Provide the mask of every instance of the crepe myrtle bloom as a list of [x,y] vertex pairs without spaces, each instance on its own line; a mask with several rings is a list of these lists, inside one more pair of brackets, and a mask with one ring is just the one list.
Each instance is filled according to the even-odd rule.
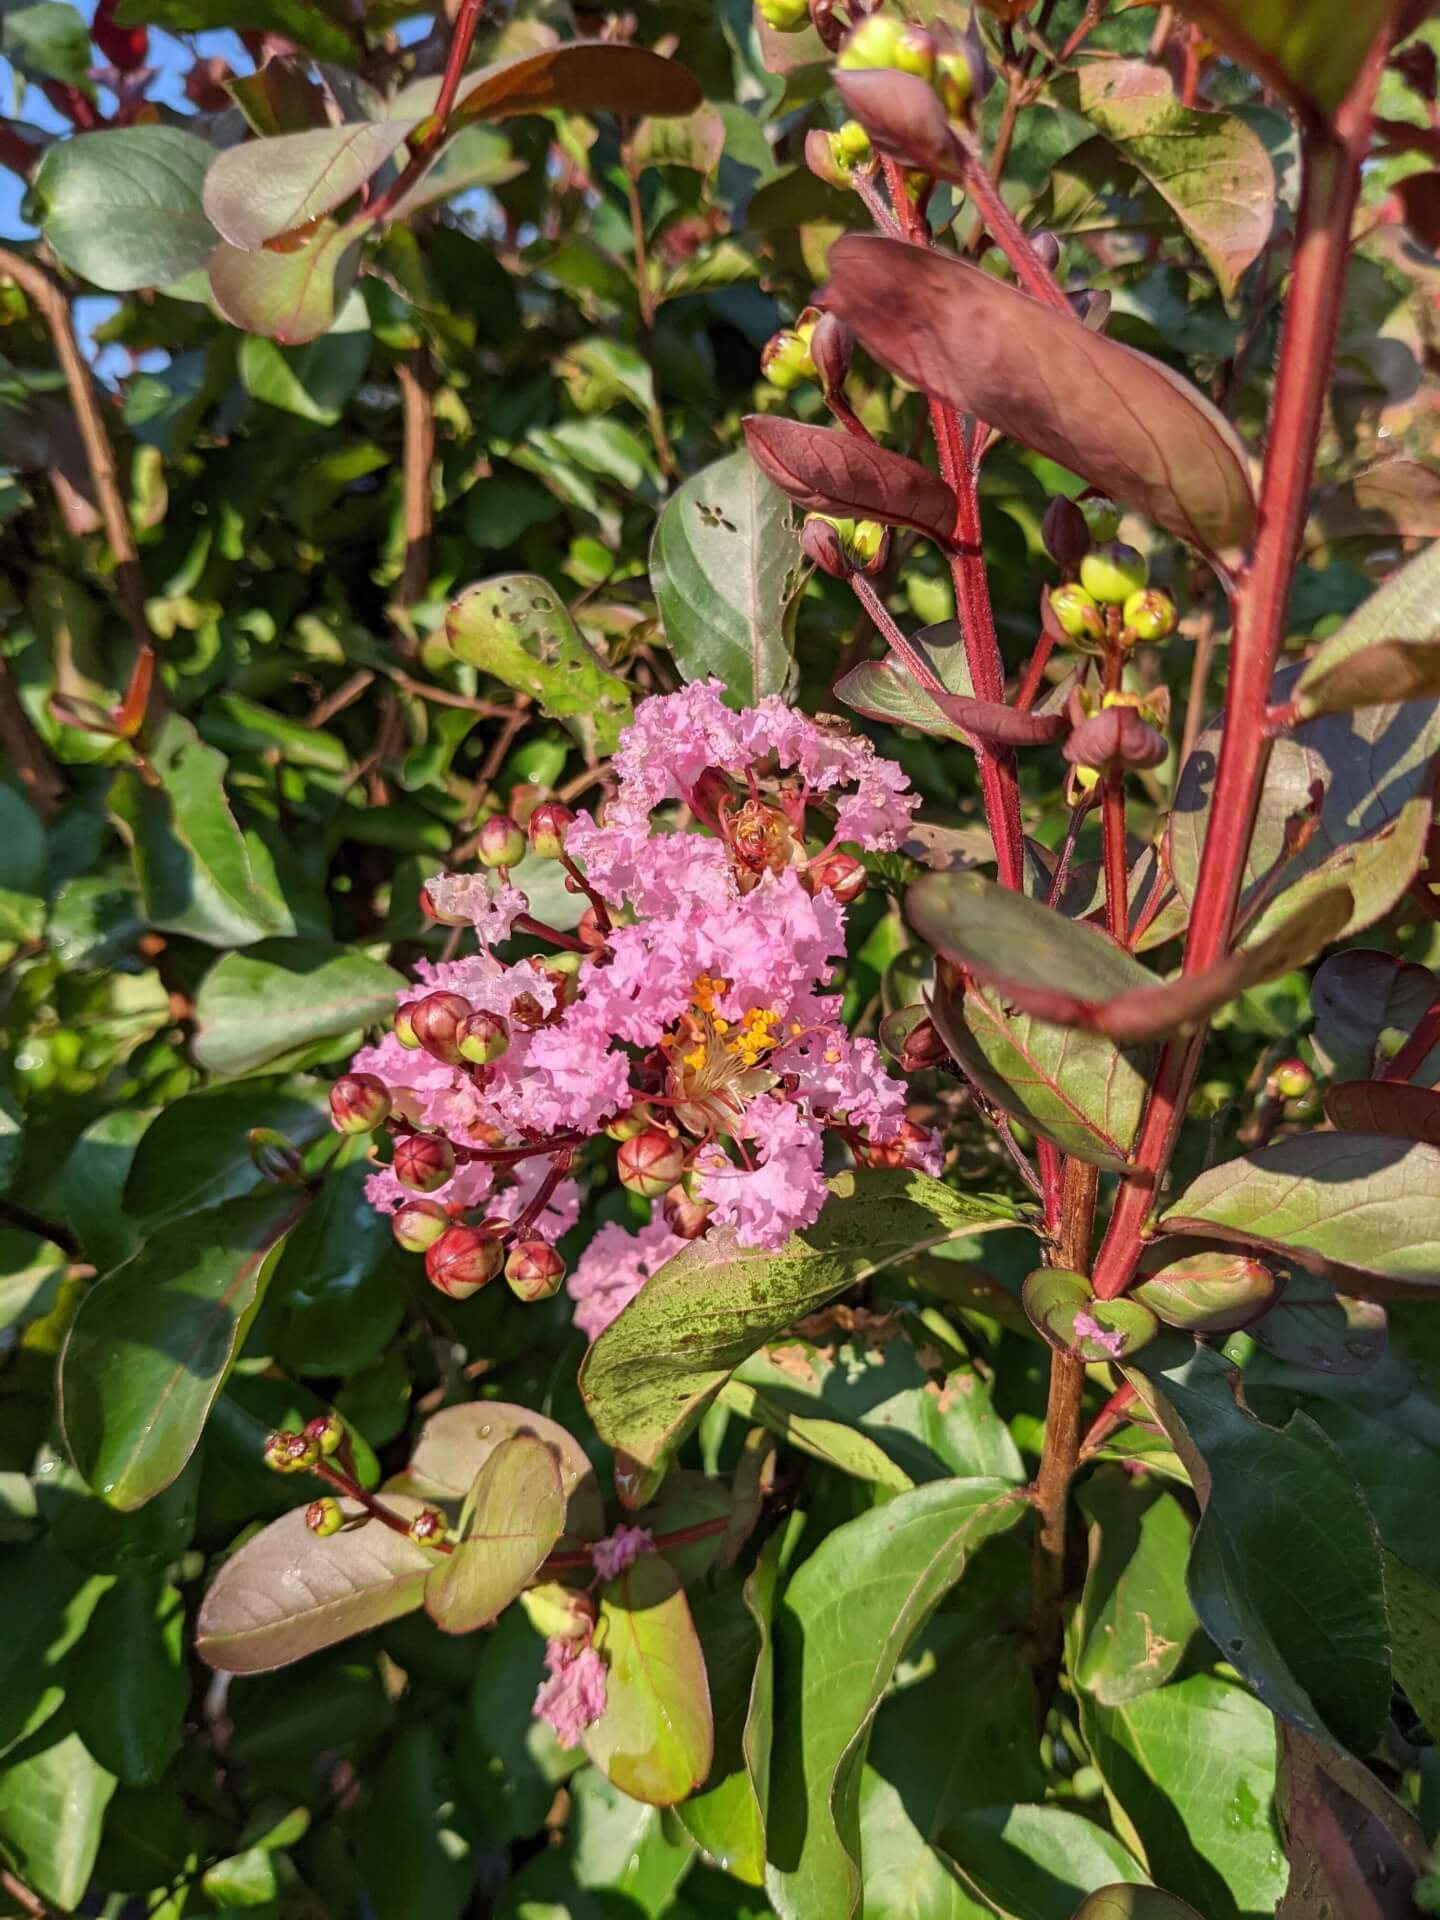
[[[546,1252],[578,1217],[575,1156],[603,1151],[622,1183],[655,1206],[656,1221],[637,1235],[604,1226],[569,1276],[578,1325],[593,1339],[662,1263],[717,1226],[743,1247],[773,1249],[817,1217],[826,1194],[821,1168],[827,1132],[864,1163],[939,1167],[936,1139],[907,1121],[905,1089],[872,1042],[849,1035],[832,982],[845,950],[845,913],[864,885],[863,853],[896,848],[917,802],[902,771],[840,722],[813,721],[773,697],[737,713],[713,681],[640,702],[613,761],[616,786],[600,817],[553,807],[538,838],[588,904],[579,935],[550,930],[501,871],[441,876],[425,883],[433,918],[473,929],[478,951],[443,963],[421,962],[399,999],[394,1029],[351,1061],[335,1119],[350,1129],[380,1110],[367,1197],[394,1218],[398,1243],[424,1254],[431,1281],[458,1304],[503,1267],[518,1299],[541,1301],[558,1288],[564,1267]],[[515,931],[556,950],[510,961],[497,952]]]

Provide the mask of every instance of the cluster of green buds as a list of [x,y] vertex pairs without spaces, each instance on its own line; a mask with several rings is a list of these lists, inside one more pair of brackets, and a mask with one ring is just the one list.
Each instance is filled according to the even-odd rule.
[[345,1442],[345,1430],[342,1422],[332,1414],[315,1416],[301,1431],[283,1429],[271,1434],[265,1443],[262,1455],[265,1465],[272,1471],[283,1474],[308,1471],[337,1452]]
[[833,517],[816,513],[807,515],[802,529],[801,544],[807,556],[816,566],[833,577],[844,579],[855,573],[873,574],[883,567],[889,551],[889,529],[878,522]]
[[1111,500],[1091,496],[1076,503],[1062,498],[1052,502],[1042,529],[1048,551],[1070,577],[1049,594],[1050,609],[1061,632],[1079,651],[1098,654],[1162,642],[1174,632],[1178,620],[1172,596],[1149,585],[1149,562],[1138,549],[1118,539],[1119,511]]
[[795,33],[803,31],[811,25],[811,18],[809,0],[757,0],[757,9],[762,20],[775,31],[783,33]]
[[859,120],[849,119],[834,131],[812,130],[805,138],[805,160],[810,169],[828,184],[843,189],[852,187],[856,172],[867,172],[873,167],[875,157],[869,135]]
[[921,79],[935,91],[949,119],[966,119],[976,99],[982,97],[989,74],[978,41],[969,36],[944,39],[893,15],[876,10],[858,22],[841,47],[835,66],[842,71],[898,71]]
[[1142,694],[1124,691],[1097,692],[1083,686],[1074,691],[1069,705],[1073,728],[1063,747],[1064,757],[1071,763],[1066,792],[1067,803],[1073,807],[1088,799],[1106,774],[1115,771],[1138,771],[1159,765],[1169,752],[1163,732],[1170,716],[1169,688],[1162,686]]
[[781,392],[788,392],[803,382],[816,380],[818,376],[811,349],[816,324],[820,316],[817,310],[809,308],[800,315],[793,327],[782,328],[771,337],[761,354],[761,372],[768,383]]

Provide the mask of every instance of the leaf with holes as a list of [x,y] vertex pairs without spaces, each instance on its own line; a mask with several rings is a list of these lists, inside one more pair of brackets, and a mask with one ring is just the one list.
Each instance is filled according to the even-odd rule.
[[661,512],[651,549],[651,575],[668,643],[686,680],[719,677],[729,703],[740,708],[787,687],[793,671],[793,607],[805,574],[796,510],[743,449],[701,471],[682,486]]
[[829,256],[828,304],[882,363],[932,397],[988,421],[1022,444],[1046,455],[1170,531],[1223,558],[1243,552],[1253,530],[1255,510],[1246,457],[1230,426],[1200,393],[1160,363],[1095,333],[1081,323],[953,257],[885,237],[851,235],[837,241]]

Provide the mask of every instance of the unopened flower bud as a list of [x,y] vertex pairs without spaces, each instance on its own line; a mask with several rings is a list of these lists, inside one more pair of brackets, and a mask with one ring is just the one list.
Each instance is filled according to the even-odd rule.
[[564,1261],[551,1245],[539,1238],[519,1242],[512,1250],[505,1264],[505,1277],[512,1292],[523,1302],[534,1303],[552,1297],[560,1288],[565,1272]]
[[1114,540],[1118,532],[1120,512],[1113,500],[1099,495],[1089,495],[1081,499],[1077,504],[1086,521],[1092,541],[1103,543]]
[[402,1046],[409,1050],[416,1050],[422,1045],[414,1028],[413,1017],[416,1002],[409,1002],[398,1007],[393,1018],[392,1029],[396,1038]]
[[529,817],[528,838],[531,849],[539,858],[558,859],[564,851],[566,838],[575,818],[574,811],[560,802],[550,801],[537,806]]
[[617,1156],[617,1169],[621,1183],[629,1190],[645,1198],[657,1198],[680,1179],[685,1167],[685,1151],[677,1138],[657,1127],[651,1127],[621,1144]]
[[392,1233],[398,1245],[406,1251],[417,1253],[426,1251],[450,1226],[450,1215],[440,1203],[418,1198],[405,1200],[391,1217]]
[[282,1133],[272,1128],[256,1127],[247,1131],[246,1140],[252,1162],[263,1177],[272,1183],[293,1185],[304,1181],[302,1157],[292,1141]]
[[481,865],[490,869],[509,868],[517,865],[524,856],[526,848],[526,836],[515,820],[507,814],[497,814],[484,822],[477,838],[476,854]]
[[413,1517],[408,1526],[409,1537],[417,1545],[437,1551],[444,1542],[447,1530],[444,1516],[438,1509],[426,1507]]
[[917,1072],[933,1069],[950,1059],[950,1050],[932,1021],[927,1016],[914,1025],[906,1035],[897,1061],[904,1072]]
[[322,1497],[310,1503],[305,1510],[305,1524],[310,1532],[322,1538],[328,1538],[339,1532],[344,1524],[344,1516],[338,1502],[333,1497]]
[[1086,555],[1080,566],[1080,582],[1096,601],[1106,604],[1122,605],[1135,593],[1145,588],[1148,580],[1148,562],[1138,550],[1124,542],[1111,541],[1096,548]]
[[281,1473],[292,1473],[307,1470],[319,1462],[320,1456],[319,1444],[301,1433],[290,1430],[281,1430],[268,1437],[262,1455],[265,1465],[273,1471]]
[[857,167],[868,166],[872,158],[872,146],[868,132],[859,120],[849,119],[829,135],[830,152],[837,166],[847,174]]
[[1071,583],[1055,588],[1050,595],[1050,605],[1061,631],[1071,640],[1084,647],[1097,647],[1103,644],[1106,632],[1104,619],[1093,596],[1082,585]]
[[810,24],[810,13],[808,0],[756,0],[757,10],[763,22],[778,32],[787,33],[799,32]]
[[1058,266],[1061,255],[1061,243],[1059,237],[1051,231],[1042,229],[1028,235],[1029,244],[1040,263],[1049,271],[1053,272]]
[[854,337],[849,328],[834,314],[822,313],[816,322],[810,339],[810,352],[822,389],[828,394],[836,393],[842,387],[847,376],[854,345]]
[[455,1164],[454,1152],[449,1140],[442,1136],[426,1134],[411,1134],[403,1137],[396,1143],[392,1164],[394,1175],[401,1185],[413,1191],[423,1193],[432,1192],[445,1185],[453,1176]]
[[1163,640],[1173,633],[1177,623],[1176,609],[1172,596],[1161,590],[1147,588],[1132,594],[1123,605],[1123,619],[1126,627],[1140,641],[1152,643]]
[[973,101],[985,91],[983,83],[987,76],[982,51],[977,40],[967,34],[957,46],[942,49],[937,56],[933,83],[948,117],[954,120],[968,118]]
[[647,1107],[641,1102],[604,1123],[602,1130],[607,1137],[619,1143],[635,1138],[653,1124],[653,1119]]
[[841,190],[852,190],[854,167],[837,153],[836,142],[839,136],[834,133],[819,129],[813,129],[805,135],[804,150],[805,162],[810,171],[827,184]]
[[1090,534],[1083,514],[1073,501],[1060,494],[1051,500],[1042,522],[1042,538],[1047,551],[1056,564],[1065,569],[1077,567],[1089,549]]
[[761,353],[761,371],[764,378],[779,391],[789,391],[803,381],[815,378],[816,371],[807,342],[796,329],[786,328],[774,333]]
[[345,1428],[343,1423],[335,1414],[327,1413],[313,1417],[304,1427],[304,1436],[315,1443],[323,1457],[328,1458],[338,1451],[345,1439]]
[[1293,1057],[1279,1063],[1270,1073],[1267,1080],[1267,1090],[1275,1097],[1283,1099],[1298,1099],[1311,1092],[1315,1084],[1315,1077],[1309,1066],[1301,1058]]
[[858,571],[869,574],[879,570],[888,554],[889,530],[878,522],[838,518],[819,514],[808,514],[803,524],[801,542],[806,555],[824,571],[839,579]]
[[555,1005],[560,1008],[570,1005],[578,996],[580,988],[580,971],[585,957],[567,949],[553,954],[532,957],[528,964],[541,978],[549,982],[555,993]]
[[499,1273],[504,1257],[502,1244],[495,1234],[476,1227],[452,1225],[426,1251],[426,1271],[431,1283],[452,1299],[465,1299],[477,1292]]
[[418,1042],[431,1056],[445,1064],[454,1065],[460,1062],[459,1031],[474,1011],[470,1002],[458,994],[444,990],[431,993],[409,1007],[411,1024]]
[[334,1127],[343,1134],[356,1135],[372,1132],[384,1123],[391,1111],[392,1103],[388,1089],[377,1076],[368,1073],[344,1074],[332,1084],[329,1095],[330,1114]]
[[847,38],[835,64],[842,70],[894,69],[915,75],[927,81],[932,80],[935,69],[935,42],[928,32],[885,14],[873,13],[861,20]]
[[812,896],[826,890],[837,903],[847,906],[859,899],[865,890],[868,878],[867,870],[858,858],[843,852],[834,852],[805,869],[801,879]]
[[501,1058],[508,1049],[510,1037],[508,1023],[501,1015],[482,1009],[471,1015],[459,1026],[457,1040],[458,1050],[462,1059],[473,1064],[488,1065]]
[[696,1240],[707,1231],[715,1203],[698,1199],[691,1195],[683,1182],[672,1187],[666,1194],[662,1210],[664,1219],[671,1232],[686,1240]]
[[588,952],[599,952],[607,943],[607,935],[601,927],[595,908],[591,905],[585,911],[575,929],[575,937],[579,939]]

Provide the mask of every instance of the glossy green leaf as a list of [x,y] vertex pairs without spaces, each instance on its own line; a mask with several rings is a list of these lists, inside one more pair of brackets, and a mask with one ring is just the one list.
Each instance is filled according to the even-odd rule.
[[1148,1875],[1118,1839],[1090,1820],[1057,1806],[1034,1804],[996,1807],[958,1813],[949,1822],[942,1842],[966,1881],[1013,1920],[1071,1920],[1076,1904],[1085,1894],[1116,1883],[1148,1886]]
[[686,680],[720,679],[728,703],[741,708],[787,688],[792,674],[794,604],[806,571],[798,539],[799,514],[742,449],[692,476],[667,503],[657,524],[650,556],[650,572],[668,644]]
[[325,218],[294,248],[248,252],[223,242],[216,246],[208,261],[209,290],[221,315],[236,327],[292,346],[312,341],[329,331],[356,281],[362,240],[371,223],[360,216],[342,226]]
[[244,389],[258,401],[318,425],[335,425],[368,369],[371,351],[371,337],[363,301],[353,292],[332,328],[320,338],[300,347],[286,347],[260,334],[248,334],[240,343],[238,366]]
[[908,1490],[915,1482],[878,1442],[845,1421],[825,1418],[814,1412],[793,1412],[781,1396],[733,1378],[722,1388],[719,1403],[746,1420],[763,1426],[791,1446],[844,1474],[898,1491]]
[[1245,121],[1231,114],[1199,110],[1179,104],[1168,72],[1140,60],[1091,62],[1080,69],[1076,85],[1076,106],[1169,203],[1190,238],[1214,270],[1222,293],[1228,297],[1270,237],[1276,193],[1275,175],[1264,143]]
[[[348,1524],[330,1538],[319,1538],[308,1529],[302,1507],[271,1523],[226,1560],[204,1596],[195,1629],[197,1651],[208,1664],[228,1673],[260,1673],[285,1665],[419,1608],[437,1555],[367,1516],[355,1502],[340,1502]],[[423,1503],[388,1493],[385,1503],[408,1519]]]
[[605,1712],[582,1736],[586,1753],[616,1787],[634,1798],[656,1806],[673,1805],[698,1789],[710,1773],[714,1744],[712,1711],[702,1650],[686,1598],[674,1571],[661,1553],[646,1553],[600,1591],[596,1645],[607,1663]]
[[261,1078],[229,1086],[204,1088],[181,1097],[157,1114],[143,1134],[126,1177],[123,1195],[124,1210],[151,1234],[180,1218],[254,1191],[261,1182],[245,1138],[251,1127],[268,1126],[284,1132],[301,1150],[328,1131],[330,1123],[324,1087],[314,1081]]
[[141,1237],[137,1223],[126,1214],[125,1199],[128,1178],[141,1141],[153,1121],[145,1111],[121,1108],[102,1115],[81,1133],[67,1157],[58,1179],[65,1219],[92,1264],[101,1272],[116,1265],[135,1251]]
[[64,1913],[77,1908],[86,1894],[99,1846],[105,1812],[117,1782],[90,1754],[77,1733],[46,1727],[0,1766],[0,1843],[26,1886]]
[[1412,1897],[1418,1876],[1427,1863],[1421,1826],[1361,1761],[1287,1726],[1281,1729],[1281,1805],[1290,1875],[1286,1896],[1276,1910],[1276,1920],[1308,1920],[1328,1912],[1349,1920],[1409,1920],[1416,1910]]
[[290,1373],[325,1378],[348,1377],[381,1359],[403,1321],[410,1263],[393,1240],[389,1215],[368,1205],[363,1188],[373,1169],[369,1160],[370,1140],[351,1138],[328,1164],[324,1181],[287,1242],[271,1284],[267,1325],[277,1359]]
[[177,1221],[153,1236],[138,1253],[94,1286],[83,1301],[66,1343],[60,1366],[61,1416],[70,1455],[95,1491],[122,1511],[139,1506],[173,1482],[191,1456],[263,1288],[264,1269],[272,1251],[304,1207],[293,1191],[274,1190]]
[[1210,1169],[1175,1198],[1162,1220],[1168,1231],[1197,1231],[1226,1241],[1283,1252],[1299,1265],[1343,1283],[1349,1292],[1379,1298],[1440,1286],[1440,1216],[1433,1201],[1440,1184],[1440,1147],[1379,1135],[1319,1132],[1288,1138]]
[[1082,1599],[1076,1614],[1070,1671],[1076,1686],[1104,1707],[1117,1707],[1167,1683],[1183,1657],[1198,1623],[1186,1589],[1185,1574],[1191,1539],[1190,1521],[1176,1496],[1155,1482],[1139,1483],[1120,1467],[1105,1466],[1085,1481],[1077,1497],[1088,1524],[1088,1563]]
[[971,1556],[986,1540],[1018,1523],[1027,1508],[1004,1481],[945,1480],[914,1490],[831,1532],[790,1581],[777,1614],[776,1751],[799,1754],[799,1764],[779,1767],[772,1782],[769,1891],[781,1920],[839,1920],[859,1914],[863,1883],[858,1836],[861,1777],[875,1713],[905,1648],[943,1595],[959,1581]]
[[660,1469],[686,1437],[736,1366],[777,1334],[873,1272],[961,1233],[1008,1222],[995,1204],[967,1198],[917,1172],[886,1170],[837,1175],[830,1183],[831,1197],[815,1224],[795,1235],[777,1255],[738,1250],[724,1233],[712,1233],[668,1262],[590,1348],[581,1369],[581,1392],[601,1436],[648,1470]]
[[271,1061],[322,1041],[339,1040],[368,1026],[388,1022],[405,981],[393,969],[354,950],[312,941],[273,941],[222,958],[205,977],[196,996],[196,1058],[215,1073],[234,1075],[249,1073]]
[[962,730],[946,718],[923,688],[896,661],[865,661],[845,673],[834,685],[835,697],[863,717],[952,740],[963,740]]
[[511,574],[476,583],[465,590],[446,612],[445,634],[457,656],[514,689],[532,696],[545,714],[562,721],[590,756],[613,753],[621,727],[630,720],[630,687],[608,669],[581,636],[563,602],[547,582],[534,574]]
[[1392,1632],[1392,1658],[1397,1685],[1403,1690],[1416,1714],[1433,1736],[1440,1723],[1440,1588],[1388,1551],[1384,1560],[1386,1597]]
[[567,1502],[563,1544],[570,1546],[599,1537],[604,1531],[604,1505],[594,1467],[576,1439],[558,1423],[527,1407],[487,1399],[449,1407],[431,1416],[420,1431],[407,1470],[386,1484],[410,1495],[458,1509],[482,1469],[500,1445],[518,1433],[539,1438],[557,1461]]
[[357,1857],[377,1911],[397,1920],[458,1920],[470,1901],[476,1872],[468,1821],[459,1800],[454,1763],[438,1731],[432,1725],[411,1722],[390,1745],[374,1775],[375,1792],[389,1817],[366,1820],[358,1837]]
[[467,1633],[492,1623],[533,1578],[560,1537],[565,1521],[565,1500],[557,1459],[543,1440],[519,1431],[493,1449],[478,1472],[467,1498],[453,1551],[435,1564],[425,1584],[426,1613],[447,1633]]
[[1440,549],[1432,545],[1385,582],[1339,630],[1323,642],[1301,671],[1294,690],[1295,704],[1302,718],[1435,696],[1440,690],[1440,619],[1435,608],[1440,579]]
[[215,157],[204,182],[204,208],[209,221],[224,241],[244,251],[255,251],[271,239],[308,226],[346,202],[389,160],[418,124],[417,120],[392,119],[315,128],[233,146]]
[[76,1726],[93,1758],[127,1786],[146,1786],[158,1781],[179,1744],[189,1687],[184,1665],[184,1608],[180,1592],[160,1579],[131,1575],[118,1580],[98,1606],[70,1671],[70,1696]]
[[1262,79],[1301,104],[1333,113],[1353,86],[1370,45],[1395,9],[1395,0],[1361,0],[1352,5],[1342,0],[1184,0],[1183,9]]
[[602,1905],[622,1904],[634,1920],[659,1920],[675,1911],[677,1889],[694,1859],[694,1846],[662,1809],[640,1802],[621,1792],[594,1767],[586,1766],[573,1776],[570,1785],[572,1811],[567,1837],[566,1862],[576,1886],[592,1892]]
[[784,1534],[778,1530],[767,1540],[755,1567],[741,1587],[718,1586],[695,1601],[695,1624],[701,1640],[714,1712],[715,1749],[711,1771],[700,1792],[681,1803],[678,1817],[702,1849],[734,1876],[756,1887],[764,1885],[766,1817],[769,1805],[774,1693],[772,1622]]
[[1232,1920],[1272,1909],[1285,1890],[1287,1875],[1274,1810],[1276,1747],[1274,1722],[1268,1709],[1240,1686],[1202,1672],[1107,1707],[1091,1696],[1080,1700],[1081,1727],[1092,1758],[1104,1781],[1118,1828],[1167,1888],[1195,1904],[1211,1920]]
[[[1369,1753],[1383,1726],[1390,1689],[1389,1645],[1378,1540],[1362,1494],[1343,1459],[1315,1423],[1298,1413],[1283,1430],[1265,1425],[1240,1410],[1224,1358],[1201,1348],[1178,1360],[1158,1345],[1129,1377],[1150,1401],[1197,1487],[1203,1510],[1191,1554],[1187,1583],[1197,1616],[1222,1653],[1276,1716],[1320,1739],[1334,1740],[1358,1753]],[[1304,1609],[1293,1603],[1297,1589],[1308,1595]]]
[[0,13],[0,55],[9,60],[18,75],[39,80],[56,80],[94,95],[89,76],[91,61],[90,37],[84,16],[75,8],[58,0],[34,0],[33,4],[8,5]]
[[32,1544],[9,1546],[0,1561],[0,1598],[8,1630],[0,1644],[0,1754],[32,1734],[57,1712],[65,1695],[62,1665],[83,1635],[99,1601],[112,1585],[109,1575],[88,1573],[48,1538]]
[[45,237],[60,259],[79,277],[111,292],[166,285],[204,267],[217,237],[202,207],[201,189],[215,149],[181,128],[153,125],[90,133],[49,146],[33,183]]
[[1072,1920],[1200,1920],[1194,1909],[1174,1895],[1157,1889],[1121,1885],[1101,1889],[1090,1895],[1075,1912]]
[[893,1784],[869,1766],[862,1776],[859,1811],[861,1859],[864,1875],[863,1912],[867,1920],[989,1920],[995,1910],[972,1895],[948,1861],[930,1843],[908,1815],[902,1797]]

